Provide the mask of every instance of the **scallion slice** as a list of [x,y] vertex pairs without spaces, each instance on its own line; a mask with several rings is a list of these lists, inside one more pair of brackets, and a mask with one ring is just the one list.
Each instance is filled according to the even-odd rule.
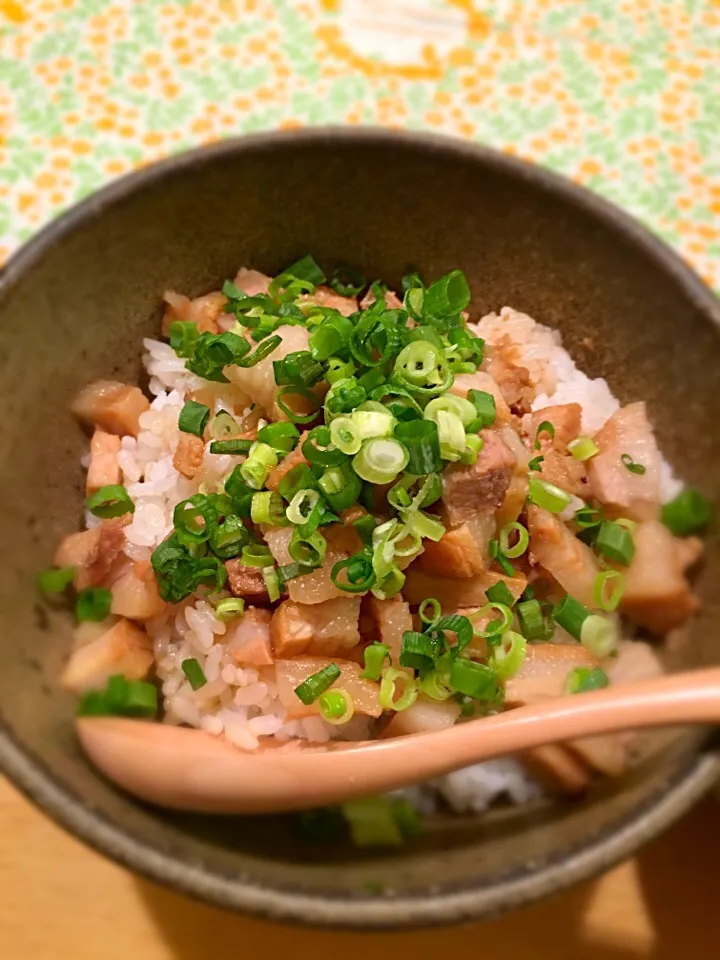
[[[529,534],[527,529],[523,525],[518,522],[509,522],[501,530],[499,536],[499,550],[502,554],[510,559],[515,559],[524,554],[529,545]],[[514,533],[517,537],[514,544],[510,545],[510,540]]]
[[332,442],[330,429],[325,426],[319,426],[310,431],[302,446],[303,456],[312,464],[318,464],[322,466],[334,466],[344,463],[347,457],[343,451],[335,447]]
[[[442,616],[442,608],[440,602],[434,597],[424,598],[418,608],[418,614],[422,623],[431,628]],[[432,612],[428,613],[428,609]]]
[[183,661],[181,665],[182,670],[188,680],[191,687],[194,691],[200,689],[207,683],[207,679],[203,670],[199,662],[196,658],[190,658]]
[[238,467],[239,471],[242,478],[247,485],[254,490],[258,490],[262,488],[271,469],[278,465],[278,457],[276,452],[267,444],[256,441],[250,449],[247,460]]
[[230,513],[212,532],[209,538],[209,546],[213,553],[222,559],[230,559],[237,556],[249,542],[250,534],[240,517]]
[[345,802],[342,806],[342,812],[349,826],[351,838],[354,845],[360,847],[385,846],[400,846],[403,841],[401,830],[393,811],[393,806],[386,796],[360,798]]
[[629,472],[638,475],[644,475],[646,472],[646,467],[642,464],[635,461],[631,455],[627,453],[623,453],[620,458],[622,463]]
[[284,514],[282,497],[276,492],[264,491],[253,494],[251,506],[251,519],[254,524],[268,524],[277,525],[283,520]]
[[624,593],[625,583],[625,577],[621,572],[614,570],[606,570],[597,575],[594,582],[593,591],[595,606],[604,611],[609,612],[616,610]]
[[504,680],[510,679],[517,673],[525,658],[527,646],[526,638],[511,630],[507,630],[502,635],[500,643],[493,648],[490,664],[497,675]]
[[358,553],[348,558],[341,560],[334,564],[331,573],[331,581],[337,588],[350,593],[364,593],[375,585],[376,576],[373,566],[372,557],[365,553]]
[[300,435],[298,430],[292,423],[284,422],[278,422],[269,424],[261,428],[258,432],[258,441],[268,445],[278,452],[287,453],[291,452],[296,445]]
[[77,712],[79,716],[109,716],[152,717],[156,715],[158,706],[157,688],[151,683],[129,680],[121,674],[110,676],[103,690],[91,690],[82,695],[78,704]]
[[262,574],[264,583],[268,593],[269,600],[273,603],[279,600],[280,596],[280,583],[277,570],[274,565],[269,565],[262,568]]
[[572,501],[572,496],[560,488],[538,477],[531,476],[529,480],[529,491],[528,498],[530,502],[553,513],[561,513]]
[[62,593],[72,582],[76,574],[76,567],[72,566],[48,569],[38,573],[37,578],[37,582],[38,588],[44,593],[49,594]]
[[228,622],[243,616],[245,609],[245,602],[243,598],[225,598],[217,603],[215,610],[215,618],[223,622]]
[[427,420],[415,420],[398,423],[395,427],[394,434],[396,439],[402,443],[408,454],[408,472],[415,476],[425,476],[432,473],[439,473],[443,466],[441,458],[437,424],[433,421]]
[[215,440],[210,443],[210,453],[216,455],[228,455],[237,456],[247,454],[254,445],[254,440],[234,438],[225,440]]
[[569,694],[576,694],[604,688],[610,686],[610,681],[605,671],[598,667],[594,668],[579,667],[572,670],[568,675],[565,685],[565,691]]
[[582,645],[597,657],[602,658],[609,656],[616,651],[618,643],[618,629],[614,622],[602,616],[591,614],[582,623],[580,639]]
[[227,440],[236,437],[240,430],[240,426],[233,416],[226,411],[222,410],[214,416],[209,425],[209,432],[212,440]]
[[390,651],[390,647],[385,643],[375,642],[366,647],[363,654],[364,660],[364,669],[361,675],[364,679],[375,681],[380,679],[383,668],[386,660],[390,665],[392,662]]
[[327,548],[327,542],[324,536],[317,531],[303,535],[300,527],[295,527],[288,546],[288,550],[293,560],[301,564],[315,568],[321,566],[324,560]]
[[598,552],[613,562],[626,566],[630,564],[634,556],[635,546],[631,532],[620,524],[612,521],[605,521],[600,525],[595,542],[595,547]]
[[449,682],[454,691],[474,699],[492,701],[498,697],[498,685],[496,673],[488,666],[467,659],[457,658],[451,664]]
[[515,598],[503,580],[499,581],[487,588],[485,592],[488,602],[503,605],[508,608],[512,608],[515,604]]
[[86,507],[93,515],[103,519],[115,518],[135,511],[135,505],[124,486],[119,484],[103,486],[86,499]]
[[208,541],[218,524],[217,512],[207,497],[201,494],[195,494],[190,498],[177,504],[173,513],[173,522],[176,534],[183,544],[199,544]]
[[542,421],[537,429],[534,444],[534,449],[539,450],[541,449],[541,436],[543,433],[548,435],[551,440],[555,437],[555,428],[551,421]]
[[257,567],[264,567],[273,564],[273,558],[269,548],[267,546],[259,544],[253,544],[243,547],[241,557],[243,565]]
[[490,620],[484,629],[479,629],[473,628],[475,635],[491,640],[496,639],[510,627],[512,623],[513,615],[511,608],[503,603],[494,602],[490,602],[474,613],[470,618],[471,622],[476,619],[481,619],[495,612],[499,614],[499,619],[493,618]]
[[443,701],[448,699],[452,696],[454,691],[450,685],[449,673],[432,669],[425,674],[419,681],[419,688],[422,693],[434,700]]
[[210,415],[210,409],[205,405],[189,399],[185,403],[179,415],[178,422],[178,427],[180,431],[202,437]]
[[529,461],[528,466],[529,471],[533,471],[537,472],[542,470],[542,464],[544,461],[544,456],[537,456]]
[[287,518],[292,524],[300,525],[308,522],[313,511],[320,501],[320,496],[319,491],[309,488],[299,491],[295,494],[287,508],[286,513]]
[[550,639],[553,631],[552,624],[548,622],[543,614],[543,607],[537,599],[532,598],[518,603],[516,609],[522,634],[530,641],[544,641]]
[[360,451],[353,457],[353,468],[360,478],[370,483],[379,484],[391,483],[408,464],[409,460],[409,453],[406,447],[396,439],[390,438],[374,438],[364,442]]
[[581,635],[584,622],[591,616],[590,611],[582,604],[569,594],[567,594],[560,603],[555,606],[553,612],[554,621],[558,624],[572,636],[577,640],[581,640]]
[[[299,385],[289,385],[281,388],[277,395],[276,401],[278,406],[288,419],[294,423],[307,424],[316,419],[321,409],[321,403],[317,395],[307,388]],[[294,396],[294,408],[290,406],[288,402]]]
[[439,637],[429,633],[421,633],[414,631],[403,632],[399,661],[400,666],[407,667],[417,670],[424,670],[430,668],[441,651],[441,645]]
[[360,450],[362,443],[362,437],[358,426],[351,416],[340,416],[333,420],[330,426],[330,438],[335,447],[344,454],[349,455],[354,455]]
[[98,587],[88,587],[78,593],[76,601],[75,611],[78,622],[100,622],[106,619],[110,614],[112,602],[112,595],[109,589]]
[[470,290],[467,279],[461,270],[456,269],[431,284],[425,291],[422,306],[423,316],[443,318],[461,313],[468,305],[470,301]]
[[334,725],[341,725],[347,723],[354,714],[354,706],[352,698],[347,691],[341,688],[335,688],[322,693],[318,698],[318,704],[321,714],[326,721]]
[[[470,389],[468,393],[468,398],[475,406],[477,418],[481,422],[477,429],[492,426],[495,422],[497,414],[495,398],[491,393],[474,389]],[[469,431],[473,428],[469,427]]]
[[[402,712],[414,703],[418,695],[418,688],[415,679],[405,672],[388,666],[383,671],[381,677],[379,699],[383,710],[392,710],[396,712]],[[401,690],[398,695],[398,686]]]
[[695,489],[688,488],[679,493],[674,499],[663,505],[661,515],[662,523],[676,536],[685,536],[705,529],[712,518],[712,507],[709,501]]
[[599,448],[592,438],[585,436],[581,436],[574,439],[568,443],[568,449],[574,459],[581,461],[585,461],[593,457],[599,452]]
[[315,702],[322,693],[329,689],[332,685],[341,675],[341,669],[334,663],[329,663],[318,672],[310,676],[297,687],[293,690],[297,696],[305,705],[309,705]]

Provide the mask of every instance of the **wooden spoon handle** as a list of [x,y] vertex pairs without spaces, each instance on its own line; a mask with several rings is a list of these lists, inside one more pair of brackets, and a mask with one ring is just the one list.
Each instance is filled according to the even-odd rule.
[[407,737],[352,744],[334,743],[321,750],[303,745],[246,753],[201,731],[113,718],[85,718],[78,722],[79,735],[89,757],[108,777],[133,794],[156,804],[184,810],[243,813],[287,810],[338,802],[353,796],[377,793],[427,780],[476,762],[574,738],[645,727],[720,722],[720,667],[695,672],[679,674],[550,701],[442,730]]

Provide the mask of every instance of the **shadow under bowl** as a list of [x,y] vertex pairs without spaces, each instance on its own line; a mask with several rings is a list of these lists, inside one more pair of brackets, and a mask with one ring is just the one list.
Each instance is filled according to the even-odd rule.
[[[501,808],[482,818],[436,816],[425,835],[392,853],[306,844],[283,817],[213,818],[167,813],[132,801],[96,774],[80,754],[72,729],[73,703],[56,682],[71,642],[68,614],[38,602],[34,573],[48,564],[57,539],[78,527],[81,514],[83,437],[67,410],[74,393],[94,378],[141,380],[141,337],[157,335],[161,293],[169,287],[193,296],[216,288],[243,263],[273,273],[309,251],[326,267],[345,260],[395,286],[410,267],[432,278],[459,266],[473,286],[473,317],[509,304],[562,331],[565,345],[590,376],[604,376],[622,402],[645,398],[664,453],[680,476],[717,501],[720,475],[720,308],[716,299],[671,251],[618,209],[548,172],[460,141],[371,130],[322,130],[276,133],[230,141],[179,156],[113,183],[46,228],[13,259],[0,276],[0,484],[2,563],[0,578],[0,762],[11,778],[53,818],[100,851],[153,879],[218,905],[275,918],[365,928],[447,923],[480,918],[535,900],[603,870],[667,827],[712,784],[720,765],[697,734],[680,732],[622,779],[599,784],[583,804],[542,804],[532,809]],[[718,591],[720,551],[713,531],[698,587],[704,606],[688,637],[669,652],[674,667],[700,666],[720,661]]]

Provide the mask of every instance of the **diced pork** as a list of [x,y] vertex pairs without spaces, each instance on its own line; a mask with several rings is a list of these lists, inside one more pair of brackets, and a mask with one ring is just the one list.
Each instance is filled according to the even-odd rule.
[[333,599],[311,605],[298,604],[290,600],[282,602],[273,613],[270,629],[272,648],[276,658],[287,659],[308,653],[330,656],[338,655],[345,656],[360,642],[358,624],[360,609],[360,598]]
[[530,505],[527,512],[531,559],[542,567],[569,594],[586,606],[594,606],[594,583],[599,570],[598,564],[590,548],[576,537],[557,516],[539,507]]
[[330,689],[341,688],[347,692],[353,701],[354,711],[374,717],[380,716],[382,710],[379,699],[379,684],[362,678],[361,673],[363,668],[357,663],[336,658],[330,659],[326,657],[303,657],[289,660],[278,660],[276,664],[276,679],[279,697],[283,705],[288,711],[288,720],[296,719],[316,714],[320,711],[317,702],[305,706],[295,693],[295,689],[310,676],[318,672],[332,663],[336,664],[341,672],[340,676],[332,685]]
[[149,402],[140,389],[117,381],[100,380],[92,383],[83,389],[71,405],[71,410],[82,422],[112,434],[137,436],[139,431],[139,419],[141,414],[149,409]]
[[344,316],[350,316],[358,311],[358,304],[356,298],[342,296],[336,293],[329,287],[322,285],[317,287],[313,294],[302,295],[299,299],[299,303],[309,305],[319,306],[334,309]]
[[518,414],[528,412],[535,397],[535,391],[532,384],[529,370],[518,361],[518,351],[509,337],[501,337],[494,346],[486,347],[486,358],[483,366],[498,385],[505,401],[512,411]]
[[650,644],[637,640],[620,640],[618,647],[617,657],[608,657],[602,666],[613,685],[618,684],[629,683],[661,676],[664,672],[663,666],[658,656]]
[[544,446],[549,446],[561,453],[566,452],[568,443],[580,435],[582,427],[582,409],[579,403],[570,403],[549,406],[533,412],[523,419],[523,425],[531,444],[535,444],[538,428],[544,422],[552,423],[555,433],[551,438],[545,431],[539,437],[540,448],[536,452],[541,452]]
[[74,585],[78,591],[99,584],[112,570],[121,553],[125,540],[124,526],[128,523],[128,517],[122,517],[101,522],[91,529],[71,534],[63,540],[56,551],[53,562],[58,567],[74,566],[76,570]]
[[511,481],[516,462],[516,458],[508,446],[495,430],[483,430],[481,434],[484,443],[475,464],[467,466],[453,463],[443,473],[443,501],[450,523],[455,526],[481,515],[494,512],[502,503]]
[[581,498],[586,498],[589,493],[586,465],[569,454],[562,454],[551,447],[547,447],[543,452],[538,475],[545,481],[552,484],[569,493]]
[[[396,293],[391,290],[386,290],[384,294],[386,305],[388,309],[402,309],[402,302]],[[369,289],[360,302],[359,306],[361,310],[368,309],[376,300],[374,293]]]
[[271,665],[274,661],[271,644],[270,633],[271,612],[262,608],[248,607],[243,616],[229,624],[224,638],[228,649],[235,661],[243,665],[264,666]]
[[280,461],[276,467],[271,470],[266,481],[266,486],[268,490],[277,491],[279,484],[283,477],[295,467],[301,464],[309,465],[307,460],[302,453],[302,446],[308,435],[308,431],[304,431],[301,435],[296,447]]
[[111,675],[121,674],[130,680],[141,680],[146,676],[153,663],[152,643],[144,631],[128,620],[122,619],[96,639],[77,647],[72,653],[62,675],[61,682],[66,689],[79,694],[90,690],[103,688]]
[[515,598],[519,597],[527,585],[527,579],[520,573],[515,577],[507,577],[489,570],[479,575],[462,579],[442,577],[424,572],[417,563],[406,572],[406,581],[403,588],[403,595],[411,606],[417,606],[426,598],[433,597],[437,599],[445,612],[452,612],[464,607],[479,607],[487,603],[486,592],[487,588],[502,580],[508,587]]
[[228,582],[229,588],[233,595],[255,604],[264,605],[270,603],[269,596],[262,572],[262,568],[243,564],[241,560],[233,559],[225,561],[226,568],[228,575]]
[[565,695],[566,682],[571,671],[576,668],[594,668],[599,666],[599,661],[579,643],[569,644],[537,643],[527,645],[525,659],[513,677],[507,681],[505,688],[505,703],[517,706],[536,703]]
[[383,732],[383,738],[395,737],[445,729],[454,725],[461,713],[461,706],[456,700],[439,701],[428,698],[421,694],[412,705],[403,711],[394,714],[390,722]]
[[590,784],[590,777],[586,765],[562,745],[550,744],[531,749],[522,754],[521,758],[531,775],[549,790],[556,791],[572,796],[584,792]]
[[176,470],[188,479],[194,479],[203,469],[205,447],[202,438],[185,432],[180,432],[177,445],[173,459],[173,464]]
[[489,393],[494,397],[496,406],[496,424],[500,426],[511,423],[512,415],[510,409],[499,386],[490,374],[478,369],[474,374],[460,374],[455,377],[454,382],[450,389],[450,393],[467,399],[469,390],[473,389]]
[[90,495],[104,486],[122,484],[122,475],[118,460],[121,443],[120,437],[96,428],[90,443],[90,460],[86,480],[86,493]]
[[[347,558],[348,554],[328,547],[323,565],[309,573],[288,581],[287,588],[290,599],[297,603],[314,604],[341,597],[346,598],[347,593],[334,585],[331,578],[332,567],[339,561]],[[282,566],[293,562],[288,546],[292,531],[287,528],[270,528],[265,531],[265,539],[277,564]]]
[[121,572],[112,582],[110,586],[112,597],[111,613],[116,615],[135,620],[143,620],[160,615],[165,608],[165,603],[160,596],[154,572],[148,560],[124,564]]
[[241,267],[234,281],[236,286],[249,296],[254,296],[267,293],[272,278],[254,269],[248,269]]
[[700,541],[690,541],[690,550],[687,546],[688,541],[681,541],[674,537],[660,521],[652,520],[638,525],[634,533],[635,555],[629,567],[625,572],[625,587],[621,602],[621,611],[632,620],[657,634],[662,635],[679,626],[698,609],[699,604],[685,575],[685,570],[698,556],[697,548],[702,549]]
[[593,769],[607,776],[619,776],[626,770],[628,759],[627,750],[624,738],[616,734],[606,734],[598,736],[575,739],[568,742],[567,748],[578,756]]
[[399,595],[385,600],[381,600],[369,594],[363,599],[363,613],[367,613],[372,619],[374,627],[373,638],[389,646],[394,666],[398,665],[403,633],[413,629],[412,617],[408,603]]
[[[607,509],[612,515],[623,516],[638,520],[648,520],[657,518],[660,504],[660,469],[661,459],[651,427],[647,419],[645,403],[637,402],[623,407],[612,416],[594,438],[600,452],[588,461],[588,470],[591,492]],[[629,457],[635,463],[645,468],[644,474],[629,471],[622,457]]]
[[424,541],[424,552],[419,562],[422,569],[429,573],[447,577],[468,578],[482,573],[485,569],[488,558],[488,544],[495,531],[495,521],[492,515],[477,517],[447,531],[439,541],[435,542],[428,539]]
[[186,322],[194,322],[200,334],[206,332],[215,334],[219,332],[218,321],[228,300],[221,292],[217,291],[192,299],[172,291],[166,291],[163,298],[167,305],[162,322],[162,336],[169,337],[169,328],[171,323],[178,320]]
[[[278,393],[281,388],[275,382],[273,363],[285,358],[290,352],[307,351],[309,347],[309,332],[305,327],[284,325],[277,328],[273,335],[281,336],[281,342],[269,356],[251,367],[230,366],[225,368],[226,375],[233,382],[260,407],[271,420],[287,420],[287,417],[276,404]],[[291,403],[296,402],[293,396]]]

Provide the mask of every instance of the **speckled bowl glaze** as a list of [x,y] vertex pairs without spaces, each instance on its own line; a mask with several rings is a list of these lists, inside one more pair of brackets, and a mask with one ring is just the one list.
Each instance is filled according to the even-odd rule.
[[[460,266],[471,280],[475,316],[508,303],[563,331],[566,344],[589,374],[605,376],[622,401],[646,399],[664,451],[680,475],[716,500],[720,485],[720,304],[670,250],[619,210],[548,172],[460,141],[370,130],[314,130],[243,138],[175,157],[112,184],[49,226],[13,258],[0,277],[0,541],[3,546],[0,579],[0,761],[12,780],[54,819],[91,845],[143,875],[218,905],[280,919],[365,928],[448,923],[480,918],[536,900],[605,869],[665,828],[712,785],[720,762],[700,735],[678,732],[622,780],[599,784],[583,804],[542,804],[527,810],[501,808],[482,818],[440,816],[423,836],[399,850],[375,852],[307,845],[285,818],[211,818],[171,814],[135,803],[100,778],[84,760],[72,732],[73,702],[55,682],[70,644],[70,616],[38,602],[33,574],[48,563],[56,539],[77,527],[81,513],[83,436],[68,412],[69,401],[82,384],[99,377],[141,380],[141,337],[157,334],[161,293],[169,287],[194,295],[213,289],[245,263],[271,273],[309,251],[325,266],[344,259],[395,285],[409,266],[431,277]],[[705,606],[690,635],[670,652],[676,667],[716,663],[720,658],[717,624],[720,553],[713,533],[699,587]]]

